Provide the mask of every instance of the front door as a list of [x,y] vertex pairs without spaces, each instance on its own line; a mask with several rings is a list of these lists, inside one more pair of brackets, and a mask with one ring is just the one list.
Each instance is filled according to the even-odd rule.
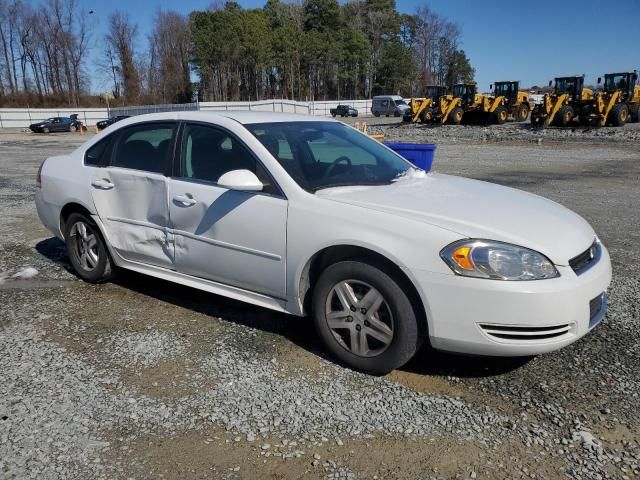
[[[181,156],[178,176],[169,180],[169,211],[175,239],[176,269],[183,273],[282,298],[286,295],[286,273],[285,268],[287,201],[276,187],[262,165],[242,143],[225,130],[207,125],[187,124],[182,135]],[[255,173],[265,186],[263,192],[247,192],[230,190],[217,185],[217,181],[223,173],[238,169],[248,169]]]
[[140,124],[126,128],[116,134],[110,164],[104,168],[96,168],[91,180],[91,189],[96,210],[104,226],[110,244],[120,256],[127,260],[169,268],[173,268],[174,260],[173,238],[169,229],[168,192],[168,180],[165,174],[168,168],[172,140],[175,130],[175,122],[165,122]]

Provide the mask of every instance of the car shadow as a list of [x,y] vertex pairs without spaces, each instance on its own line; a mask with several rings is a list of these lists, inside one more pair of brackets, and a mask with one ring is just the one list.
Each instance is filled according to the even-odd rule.
[[412,373],[429,376],[449,376],[461,378],[477,378],[503,375],[523,367],[535,357],[496,357],[472,356],[438,351],[426,345],[407,363],[400,370]]
[[[145,296],[205,315],[281,336],[318,357],[335,361],[326,354],[316,334],[310,318],[300,318],[168,281],[126,270],[120,270],[112,283]],[[436,351],[426,344],[401,370],[427,376],[453,376],[461,378],[489,377],[508,373],[522,367],[534,357],[505,358],[501,357],[472,357]],[[74,273],[68,261],[64,243],[57,238],[53,237],[40,241],[35,247],[37,252],[69,272]]]

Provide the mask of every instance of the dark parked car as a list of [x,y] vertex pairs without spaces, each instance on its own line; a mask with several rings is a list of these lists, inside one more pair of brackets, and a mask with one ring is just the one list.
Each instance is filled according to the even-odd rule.
[[333,118],[339,115],[343,117],[347,116],[358,117],[358,110],[350,105],[339,105],[335,108],[329,110]]
[[96,123],[98,130],[102,130],[115,123],[119,121],[131,117],[127,115],[117,115],[119,116],[115,116],[108,118],[110,119],[103,120]]
[[31,124],[29,128],[35,133],[65,132],[77,131],[82,128],[82,122],[77,120],[77,116],[75,114],[69,117],[52,117],[37,123]]

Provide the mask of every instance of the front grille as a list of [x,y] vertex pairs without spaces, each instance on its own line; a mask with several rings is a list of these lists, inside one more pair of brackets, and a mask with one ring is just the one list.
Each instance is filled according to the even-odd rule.
[[591,328],[601,321],[605,314],[607,305],[606,302],[606,295],[604,292],[591,300],[590,301],[590,318],[589,327]]
[[489,336],[502,340],[533,341],[546,340],[560,337],[567,334],[571,331],[573,324],[562,324],[550,326],[510,326],[500,325],[480,324],[480,328]]
[[589,248],[575,257],[569,260],[569,264],[576,274],[579,275],[583,273],[594,265],[599,260],[601,252],[601,247],[597,239]]

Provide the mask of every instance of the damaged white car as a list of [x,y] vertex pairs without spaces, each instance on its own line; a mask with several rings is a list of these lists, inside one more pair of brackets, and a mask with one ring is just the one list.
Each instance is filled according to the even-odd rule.
[[79,277],[92,283],[108,280],[116,268],[128,269],[299,316],[311,315],[319,337],[334,357],[353,368],[380,375],[406,363],[426,339],[436,349],[472,354],[512,356],[535,355],[570,344],[591,330],[604,317],[611,272],[609,254],[585,220],[558,204],[524,192],[479,181],[421,171],[378,142],[337,121],[295,115],[247,112],[175,112],[138,116],[114,124],[68,155],[47,158],[39,169],[36,202],[41,221],[66,244],[69,258]]

